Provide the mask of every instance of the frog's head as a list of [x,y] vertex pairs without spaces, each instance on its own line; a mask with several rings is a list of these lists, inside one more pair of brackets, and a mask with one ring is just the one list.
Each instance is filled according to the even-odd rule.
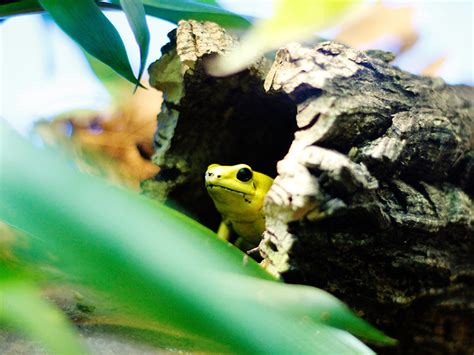
[[212,164],[207,169],[205,176],[205,183],[208,192],[214,200],[218,200],[222,202],[226,202],[225,200],[245,199],[248,203],[256,193],[256,185],[254,179],[254,173],[250,167],[245,164],[241,164],[230,166],[225,166],[217,164]]

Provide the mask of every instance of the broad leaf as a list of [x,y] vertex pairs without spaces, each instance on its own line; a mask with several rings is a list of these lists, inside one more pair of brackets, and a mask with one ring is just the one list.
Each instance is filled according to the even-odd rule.
[[323,290],[308,286],[300,285],[290,285],[281,283],[267,282],[250,278],[244,278],[233,275],[229,275],[222,282],[226,285],[222,287],[230,294],[228,295],[238,293],[237,288],[245,288],[247,291],[245,296],[266,306],[269,306],[291,317],[309,318],[315,322],[344,330],[361,337],[369,341],[384,344],[393,344],[397,342],[393,339],[388,337],[358,317],[344,304],[336,298]]
[[[250,26],[250,22],[249,18],[235,14],[224,9],[213,0],[142,0],[146,14],[166,20],[175,23],[182,19],[192,19],[204,21],[213,21],[225,27],[238,28],[246,28]],[[6,5],[0,5],[0,18],[3,18],[14,15],[38,12],[43,11],[37,0],[25,0]],[[121,0],[111,0],[111,3],[105,3],[106,8],[116,7],[118,10]],[[102,2],[99,6],[105,6]]]
[[[141,0],[120,0],[120,4],[122,8],[126,15],[127,19],[134,34],[135,39],[139,47],[140,51],[140,66],[137,81],[137,83],[140,82],[141,77],[145,68],[145,66],[148,54],[150,37],[145,15],[145,11]],[[137,84],[136,88],[139,86]]]
[[134,75],[128,59],[124,44],[119,34],[113,25],[101,11],[93,0],[39,0],[41,6],[48,12],[59,27],[63,29],[66,33],[89,53],[112,68],[114,70],[125,78],[133,83],[138,83]]
[[[291,304],[299,298],[284,296],[286,291],[277,296],[267,290],[262,300],[261,292],[277,282],[257,264],[231,245],[216,238],[214,233],[180,214],[141,196],[109,186],[98,179],[80,174],[55,154],[35,149],[2,126],[1,131],[2,144],[10,149],[2,154],[0,218],[37,237],[30,240],[33,250],[37,241],[44,243],[51,255],[58,259],[57,264],[77,282],[108,294],[144,318],[153,319],[179,331],[217,341],[234,352],[300,353],[305,352],[349,354],[366,354],[372,351],[347,332],[319,322],[309,314],[305,317],[302,307],[292,305],[289,311],[278,305],[280,300]],[[335,306],[329,302],[329,311],[333,312]]]
[[[245,18],[224,9],[214,1],[198,0],[142,0],[147,14],[175,23],[183,19],[191,19],[205,21],[212,21],[217,23],[222,26],[226,27],[245,28],[250,26],[250,22]],[[118,4],[120,0],[112,0],[112,3]]]

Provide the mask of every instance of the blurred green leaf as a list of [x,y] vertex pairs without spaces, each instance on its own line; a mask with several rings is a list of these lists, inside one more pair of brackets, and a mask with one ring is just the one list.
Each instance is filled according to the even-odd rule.
[[124,44],[119,34],[113,25],[101,11],[93,0],[64,0],[60,1],[54,0],[39,0],[40,4],[51,16],[58,26],[64,30],[67,34],[93,56],[106,64],[126,79],[133,83],[139,83],[134,75],[128,59]]
[[271,50],[276,49],[292,41],[300,41],[314,36],[314,32],[321,29],[331,23],[359,0],[316,1],[312,0],[276,0],[274,17],[256,22],[242,40],[241,44],[226,56],[217,58],[209,63],[208,72],[214,75],[221,76],[232,74],[244,69],[255,61],[265,53]]
[[[9,154],[3,154],[3,165],[0,171],[0,195],[0,218],[38,238],[30,240],[32,250],[37,239],[44,243],[49,252],[58,259],[57,263],[74,281],[108,294],[144,319],[152,319],[180,332],[218,341],[230,351],[239,352],[370,354],[371,350],[346,331],[334,328],[330,325],[355,330],[370,339],[376,339],[370,326],[356,321],[349,311],[328,297],[323,297],[316,292],[308,298],[307,293],[296,286],[280,284],[257,264],[233,246],[216,238],[214,233],[179,213],[136,194],[109,186],[98,179],[81,174],[53,153],[36,149],[1,125],[1,139]],[[304,307],[294,303],[301,302],[302,296],[309,309],[305,312]],[[327,301],[329,320],[323,315]]]
[[236,288],[246,287],[244,289],[255,291],[246,293],[246,297],[255,297],[255,301],[276,309],[288,315],[288,317],[294,317],[309,318],[316,322],[344,330],[361,337],[369,341],[383,344],[392,345],[397,342],[393,339],[388,337],[378,330],[354,314],[346,305],[330,294],[320,289],[308,286],[300,285],[290,285],[279,283],[262,282],[254,279],[237,277],[230,274],[224,281],[228,283],[225,287],[227,293],[237,292]]
[[148,55],[150,36],[146,19],[145,15],[145,11],[141,0],[120,0],[120,4],[126,16],[132,30],[134,34],[135,39],[139,47],[140,51],[140,66],[137,81],[136,89],[143,73]]
[[0,282],[0,299],[1,303],[0,312],[0,322],[9,326],[22,333],[32,339],[41,343],[50,354],[64,355],[62,354],[75,355],[82,355],[86,353],[84,347],[80,344],[77,336],[74,330],[60,310],[43,300],[37,290],[26,282],[18,281],[10,281],[6,282]]

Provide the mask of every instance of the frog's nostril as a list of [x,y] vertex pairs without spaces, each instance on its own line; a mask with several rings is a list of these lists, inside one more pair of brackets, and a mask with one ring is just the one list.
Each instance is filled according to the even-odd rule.
[[217,178],[221,178],[221,175],[217,175]]

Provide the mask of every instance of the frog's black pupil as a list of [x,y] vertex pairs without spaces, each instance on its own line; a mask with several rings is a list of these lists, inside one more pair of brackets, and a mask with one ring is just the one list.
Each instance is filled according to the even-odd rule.
[[252,177],[252,175],[253,175],[251,170],[247,168],[241,168],[237,173],[237,179],[241,181],[245,182],[249,181]]

